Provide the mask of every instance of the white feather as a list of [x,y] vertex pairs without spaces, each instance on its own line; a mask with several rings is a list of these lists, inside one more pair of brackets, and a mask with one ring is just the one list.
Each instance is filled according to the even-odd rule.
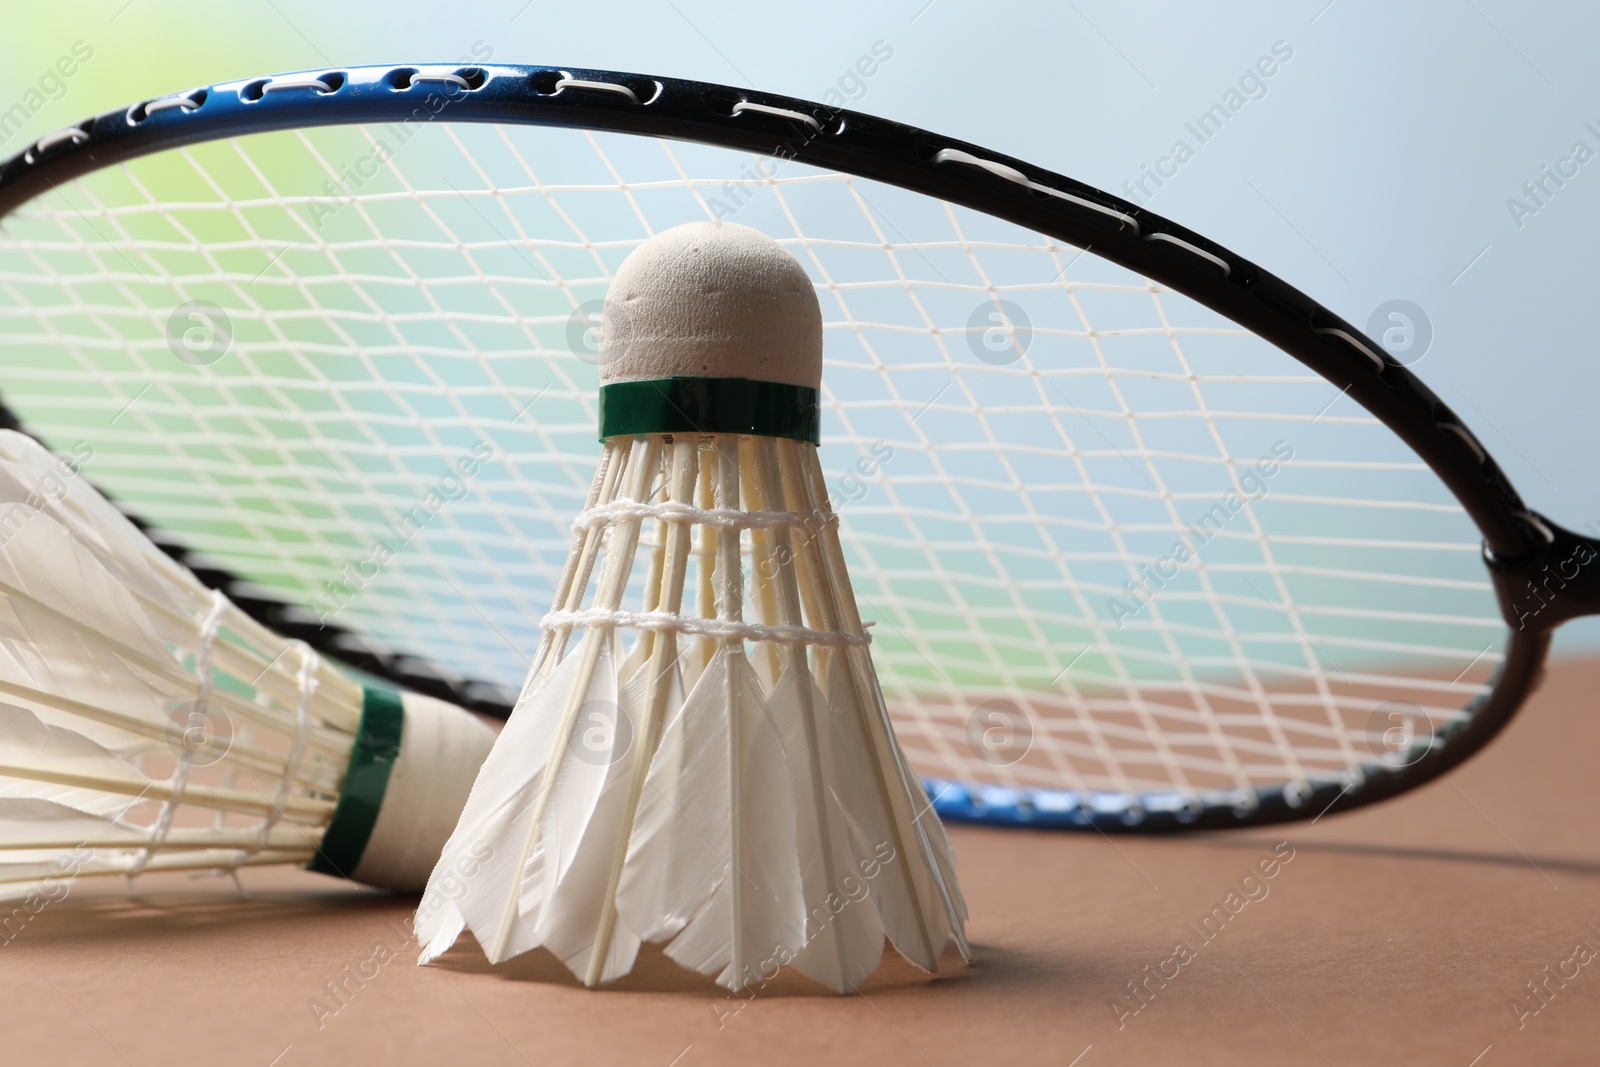
[[[614,633],[594,632],[585,639],[601,642],[599,654],[569,735],[555,737],[558,771],[550,793],[540,834],[548,870],[544,884],[531,883],[524,885],[522,910],[527,914],[542,908],[574,864],[586,835],[592,846],[595,832],[590,832],[597,818],[596,810],[612,769],[610,746],[620,737],[630,736],[637,719],[634,708],[622,708],[617,687]],[[618,729],[610,715],[628,714],[631,726]],[[552,704],[551,711],[558,715],[562,709]]]
[[17,857],[20,851],[30,847],[55,850],[53,843],[68,838],[109,842],[118,841],[131,846],[141,844],[149,837],[145,830],[119,823],[102,815],[89,813],[48,799],[0,797],[0,839],[7,843],[0,856],[10,860]]
[[[159,706],[150,702],[149,668],[178,674],[181,668],[170,650],[155,635],[150,618],[121,582],[64,527],[45,514],[33,514],[0,543],[0,645],[5,651],[0,663],[7,679],[57,691],[91,703],[109,701],[159,722],[164,719]],[[133,693],[118,692],[131,686]]]
[[[665,953],[687,968],[716,976],[725,989],[742,990],[768,968],[792,960],[804,943],[805,903],[796,854],[794,800],[782,746],[754,672],[740,650],[722,646],[668,727],[661,747],[669,759],[651,768],[618,894],[618,911],[638,936],[653,940],[675,934]],[[686,767],[693,773],[672,773]]]
[[[24,433],[0,430],[0,507],[13,502],[36,508],[69,531],[136,595],[174,615],[180,614],[182,602],[193,608],[210,594],[192,574],[158,549],[130,520],[105,498],[80,481],[73,468]],[[162,630],[160,639],[177,643],[179,633]]]
[[[427,963],[448,949],[463,928],[470,928],[488,954],[491,946],[504,942],[504,952],[491,956],[493,963],[539,946],[537,917],[524,903],[525,887],[543,885],[545,851],[537,842],[524,861],[524,846],[532,830],[535,803],[549,757],[557,741],[562,706],[577,677],[581,656],[569,655],[546,679],[524,691],[478,775],[457,827],[445,846],[423,896],[415,928],[424,949],[418,962]],[[508,913],[507,904],[509,894],[515,894],[518,905]]]
[[25,862],[0,862],[0,901],[23,900],[26,913],[20,908],[12,910],[9,915],[0,914],[0,945],[19,935],[33,915],[43,910],[44,903],[61,892],[59,888],[71,868],[64,868],[55,860],[34,860]]
[[[638,758],[643,757],[647,764],[649,753],[644,751],[644,711],[651,679],[649,670],[635,670],[618,693],[618,721],[627,725],[610,731],[611,748],[603,754],[604,785],[582,836],[575,862],[564,872],[543,915],[540,933],[545,944],[579,979],[607,982],[630,972],[642,940],[624,925],[611,924],[603,950],[606,958],[595,968],[593,956],[602,947],[596,943],[615,903],[608,890],[619,848],[625,848],[632,825],[628,803]],[[668,716],[674,712],[683,699],[675,671],[668,674],[665,702]],[[591,759],[601,754],[585,748]]]
[[786,669],[768,698],[774,722],[782,734],[795,800],[798,854],[806,905],[806,945],[794,961],[795,969],[838,992],[852,992],[877,968],[882,956],[884,931],[868,889],[869,875],[881,862],[863,843],[853,839],[838,793],[829,785],[830,761],[826,754],[835,743],[833,717],[826,699],[802,661],[801,670]]
[[952,931],[927,864],[927,850],[916,826],[896,818],[887,791],[905,788],[895,767],[880,765],[843,652],[829,655],[827,665],[829,741],[824,757],[825,773],[850,829],[852,852],[865,859],[871,856],[865,881],[886,935],[898,951],[922,969],[936,971],[939,955]]
[[[74,730],[45,722],[30,710],[0,702],[0,775],[5,775],[7,781],[30,782],[24,771],[50,772],[78,782],[100,781],[115,787],[124,805],[150,783],[150,779],[102,745]],[[45,790],[61,790],[63,785],[40,780],[38,791],[26,791],[19,786],[4,790],[4,795],[20,799],[32,797],[65,803],[60,794],[47,795]]]

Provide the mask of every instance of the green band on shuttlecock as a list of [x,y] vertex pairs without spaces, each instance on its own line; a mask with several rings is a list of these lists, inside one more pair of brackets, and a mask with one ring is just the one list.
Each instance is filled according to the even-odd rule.
[[620,382],[600,386],[600,438],[669,433],[724,433],[792,439],[817,444],[820,440],[820,408],[817,388],[737,378],[674,377],[666,379]]
[[343,789],[330,822],[317,851],[307,866],[309,870],[346,877],[359,865],[382,806],[393,766],[399,755],[403,731],[404,711],[401,697],[396,692],[364,687],[362,714]]

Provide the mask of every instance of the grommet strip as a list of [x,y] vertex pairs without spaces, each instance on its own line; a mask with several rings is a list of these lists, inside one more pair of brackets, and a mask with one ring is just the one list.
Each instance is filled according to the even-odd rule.
[[822,132],[822,126],[814,117],[798,111],[747,101],[740,101],[734,105],[731,112],[734,117],[744,112],[755,112],[801,122],[811,127],[817,132]]

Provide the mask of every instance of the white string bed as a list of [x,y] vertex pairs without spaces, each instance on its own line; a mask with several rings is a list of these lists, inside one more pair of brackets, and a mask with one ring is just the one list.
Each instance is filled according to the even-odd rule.
[[[1391,432],[1294,360],[1196,304],[1081,250],[917,194],[749,155],[648,139],[570,131],[417,124],[261,135],[162,154],[77,181],[22,209],[0,233],[0,396],[57,451],[91,450],[82,472],[133,511],[253,582],[339,625],[514,697],[534,650],[598,458],[595,356],[583,328],[620,260],[650,233],[708,216],[758,227],[787,246],[813,274],[827,323],[822,463],[885,694],[907,753],[923,773],[964,780],[1120,793],[1253,789],[1272,782],[1325,780],[1393,753],[1395,728],[1423,733],[1461,716],[1498,661],[1504,634],[1472,525],[1442,485]],[[191,300],[219,305],[232,333],[225,351],[208,352],[204,323],[173,312]],[[197,350],[180,360],[168,336],[193,328]]]

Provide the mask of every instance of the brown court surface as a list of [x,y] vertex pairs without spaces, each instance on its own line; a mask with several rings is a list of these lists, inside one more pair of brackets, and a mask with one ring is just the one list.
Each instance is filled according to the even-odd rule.
[[[1600,663],[1561,664],[1500,741],[1453,776],[1390,804],[1279,831],[1159,840],[954,828],[976,960],[926,977],[892,955],[860,996],[834,997],[799,979],[782,978],[744,1003],[651,953],[628,979],[601,991],[584,990],[542,952],[490,970],[469,937],[434,967],[418,969],[401,927],[413,904],[302,872],[246,872],[247,900],[216,880],[146,879],[136,901],[117,884],[81,884],[0,948],[0,1065],[86,1065],[535,1064],[669,1065],[827,1063],[890,1065],[1037,1064],[1410,1064],[1452,1067],[1600,1063],[1600,961],[1584,962],[1600,944],[1600,707]],[[1273,848],[1292,857],[1207,943],[1191,928],[1211,912]],[[371,975],[339,1004],[327,998],[325,983],[342,980],[345,967]],[[1137,1015],[1126,984],[1164,969]],[[1517,1017],[1536,1006],[1528,982],[1546,982],[1542,1011]],[[1167,963],[1181,940],[1193,958]]]

